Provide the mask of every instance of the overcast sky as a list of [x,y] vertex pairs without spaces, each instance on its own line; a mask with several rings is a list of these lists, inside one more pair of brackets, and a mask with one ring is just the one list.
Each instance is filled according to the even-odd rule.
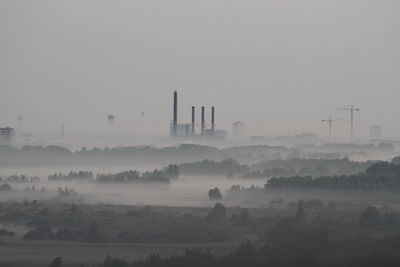
[[[247,132],[252,135],[269,135],[308,132],[315,132],[323,136],[327,136],[327,126],[320,121],[331,115],[345,120],[349,114],[335,109],[352,103],[362,110],[356,115],[356,136],[367,136],[370,124],[382,124],[386,136],[400,136],[400,0],[337,0],[325,1],[287,0],[233,1],[203,0],[83,1],[40,1],[0,0],[0,126],[10,125],[16,127],[19,113],[23,116],[23,130],[33,132],[44,131],[57,132],[64,122],[66,131],[88,133],[106,131],[106,114],[116,115],[116,131],[121,134],[137,136],[150,135],[167,135],[172,114],[172,93],[175,88],[179,93],[179,122],[189,122],[191,105],[198,107],[198,119],[201,104],[209,107],[215,104],[217,128],[231,130],[232,121],[240,120],[246,123]],[[336,123],[335,135],[348,135],[348,124]]]

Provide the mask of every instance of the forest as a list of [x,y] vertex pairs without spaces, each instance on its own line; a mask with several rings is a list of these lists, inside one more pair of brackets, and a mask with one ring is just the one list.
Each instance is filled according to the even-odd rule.
[[120,172],[113,174],[105,174],[99,173],[95,175],[90,171],[76,171],[78,172],[71,171],[67,174],[60,173],[56,173],[48,176],[48,181],[84,181],[104,183],[111,182],[115,183],[138,182],[152,182],[169,183],[171,178],[172,179],[178,178],[180,174],[178,166],[171,164],[161,170],[156,169],[152,171],[147,171],[142,173],[136,170],[132,170]]
[[386,162],[380,162],[372,165],[363,172],[351,175],[333,176],[328,176],[313,178],[309,176],[305,177],[296,176],[292,177],[286,177],[272,178],[268,180],[265,186],[266,189],[273,188],[295,188],[322,189],[339,190],[337,189],[346,190],[389,191],[400,191],[400,165]]
[[108,148],[109,147],[101,148],[94,147],[89,149],[84,147],[76,151],[72,151],[64,147],[52,145],[46,147],[25,145],[20,148],[4,145],[0,145],[0,166],[44,166],[81,166],[97,164],[105,164],[122,165],[131,164],[134,162],[142,164],[176,164],[184,162],[192,162],[206,160],[210,160],[221,161],[228,158],[231,158],[242,164],[251,164],[256,161],[268,161],[292,158],[327,159],[341,159],[347,157],[361,159],[392,157],[396,156],[395,150],[393,146],[389,144],[382,143],[377,145],[351,145],[333,144],[318,146],[314,145],[289,147],[281,146],[257,145],[250,145],[220,148],[211,146],[188,144],[158,148],[150,146],[132,146]]
[[[0,190],[0,263],[10,267],[10,262],[17,262],[17,266],[30,266],[33,261],[39,266],[66,267],[185,266],[279,266],[283,267],[306,266],[348,267],[369,266],[397,266],[400,259],[400,213],[399,209],[400,167],[398,158],[390,158],[391,148],[379,145],[335,146],[329,151],[327,146],[301,146],[297,147],[247,146],[220,148],[197,145],[183,145],[163,148],[143,147],[129,147],[106,149],[83,149],[74,152],[58,147],[29,147],[14,149],[10,155],[19,158],[13,163],[3,163]],[[354,160],[355,154],[367,156],[368,160]],[[52,160],[54,165],[50,167],[44,166],[42,161]],[[387,156],[387,160],[376,160],[383,154]],[[145,166],[141,160],[153,163]],[[15,169],[24,174],[13,174]],[[15,251],[21,256],[14,258]]]

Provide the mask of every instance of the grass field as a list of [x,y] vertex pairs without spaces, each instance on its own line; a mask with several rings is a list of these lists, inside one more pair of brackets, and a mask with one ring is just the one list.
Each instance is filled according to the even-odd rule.
[[162,255],[181,254],[185,249],[192,248],[204,248],[208,249],[217,255],[225,255],[231,252],[239,244],[235,243],[218,243],[196,244],[131,244],[109,243],[88,243],[66,242],[56,242],[42,241],[38,242],[12,241],[0,245],[0,266],[5,267],[41,267],[48,266],[51,260],[57,257],[63,257],[64,267],[76,267],[82,264],[89,266],[94,263],[99,263],[106,258],[107,254],[125,259],[131,261],[144,258],[152,253],[162,253]]

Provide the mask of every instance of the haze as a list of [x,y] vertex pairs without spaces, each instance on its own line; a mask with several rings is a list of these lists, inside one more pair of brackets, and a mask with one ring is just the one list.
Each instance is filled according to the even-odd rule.
[[250,267],[269,266],[292,267],[333,267],[400,266],[400,87],[400,2],[393,0],[335,0],[258,0],[242,1],[136,0],[34,1],[0,0],[0,267],[48,266],[53,267],[159,267],[174,266],[197,267]]
[[[381,124],[387,137],[400,136],[398,120],[400,92],[399,88],[400,72],[399,1],[208,1],[28,1],[2,0],[0,4],[0,119],[2,126],[18,127],[18,114],[23,115],[23,133],[59,133],[62,123],[67,134],[101,135],[107,128],[105,117],[110,113],[116,116],[116,135],[134,137],[167,136],[172,115],[172,90],[179,90],[179,121],[190,121],[190,106],[217,106],[217,128],[231,130],[232,121],[245,121],[248,135],[262,135],[293,134],[303,132],[314,132],[326,138],[327,126],[319,121],[330,116],[347,119],[349,114],[335,110],[340,106],[354,104],[362,110],[356,116],[356,136],[367,137],[369,125]],[[335,136],[348,136],[348,124],[336,124]]]

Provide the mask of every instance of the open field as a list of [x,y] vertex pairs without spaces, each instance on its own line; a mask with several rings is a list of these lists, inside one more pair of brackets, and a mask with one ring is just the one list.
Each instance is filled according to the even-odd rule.
[[89,266],[94,263],[98,264],[105,259],[108,254],[114,256],[122,258],[131,261],[142,259],[153,253],[162,253],[163,255],[180,254],[189,248],[204,248],[208,249],[217,255],[227,255],[239,244],[235,243],[218,243],[196,244],[132,244],[110,243],[90,243],[68,242],[55,242],[43,241],[37,242],[15,241],[11,241],[0,245],[0,266],[5,267],[39,267],[48,266],[52,259],[61,256],[64,260],[64,267],[76,267],[83,263]]
[[[73,204],[42,202],[31,204],[20,202],[1,203],[0,220],[2,227],[15,232],[15,236],[0,236],[0,266],[47,266],[53,258],[62,257],[65,267],[99,264],[109,255],[124,259],[129,262],[145,258],[151,254],[160,253],[164,256],[179,255],[192,248],[204,248],[218,257],[227,256],[245,240],[251,240],[258,248],[268,239],[269,233],[273,233],[281,222],[296,215],[296,202],[288,202],[284,199],[275,199],[265,208],[248,208],[249,217],[243,220],[233,217],[242,210],[238,207],[226,207],[226,213],[217,222],[207,219],[213,207],[178,207],[111,205]],[[364,255],[373,249],[391,256],[400,255],[400,241],[398,237],[400,226],[387,224],[384,220],[378,225],[366,228],[359,225],[360,213],[369,205],[349,205],[345,202],[337,202],[333,208],[327,201],[304,201],[304,207],[307,218],[307,224],[320,226],[329,233],[326,249],[320,253],[321,262],[340,264],[349,262],[357,255]],[[58,231],[66,228],[78,231],[83,235],[90,231],[90,221],[96,221],[98,226],[93,241],[82,239],[72,241],[76,236],[70,232],[71,236],[60,235]],[[36,236],[34,240],[23,238],[29,232],[41,226],[50,226],[54,234],[44,237]],[[377,206],[382,218],[389,214],[399,214],[399,209],[394,206],[382,206]],[[128,237],[130,232],[137,233],[130,240],[126,239],[122,242],[115,239],[118,231],[124,231]],[[203,236],[210,236],[218,232],[224,232],[228,235],[209,243]],[[189,235],[191,240],[178,239],[182,236]],[[96,239],[96,235],[108,239]],[[74,207],[75,212],[69,212]],[[46,209],[50,213],[43,213]],[[143,242],[142,238],[149,239]]]

